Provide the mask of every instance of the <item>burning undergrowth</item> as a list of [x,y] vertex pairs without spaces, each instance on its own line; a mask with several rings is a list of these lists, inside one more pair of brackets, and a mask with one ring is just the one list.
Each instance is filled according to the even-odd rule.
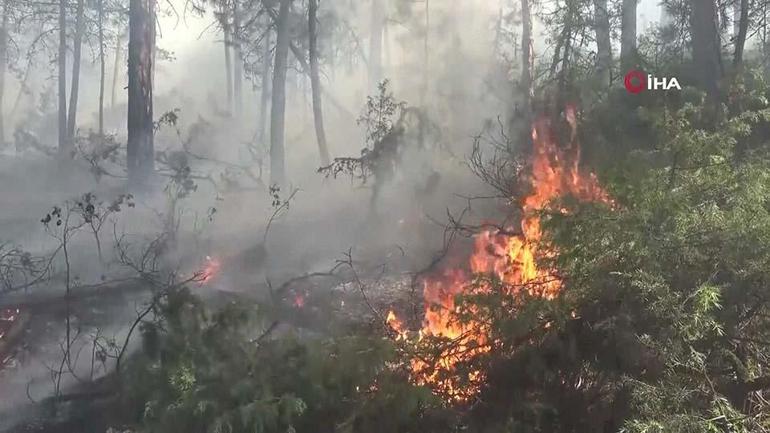
[[[553,208],[553,203],[560,198],[570,196],[579,201],[611,204],[612,200],[602,188],[594,174],[581,170],[579,146],[576,141],[577,111],[569,105],[563,114],[571,132],[566,146],[560,146],[550,119],[542,118],[533,123],[531,168],[523,181],[530,185],[529,194],[519,199],[522,216],[519,227],[504,227],[497,229],[485,229],[474,236],[472,250],[462,266],[447,266],[422,279],[424,314],[421,330],[408,330],[403,321],[392,310],[387,317],[387,323],[395,332],[397,339],[415,348],[410,363],[412,382],[429,386],[450,401],[466,401],[478,392],[485,378],[482,370],[473,366],[473,359],[493,350],[496,344],[488,323],[478,318],[478,305],[462,303],[462,299],[502,291],[504,302],[520,303],[532,298],[553,299],[561,293],[563,282],[553,270],[539,265],[538,259],[554,257],[558,252],[542,242],[541,214],[545,211],[568,212],[566,208]],[[420,350],[421,346],[428,346],[431,350]]]

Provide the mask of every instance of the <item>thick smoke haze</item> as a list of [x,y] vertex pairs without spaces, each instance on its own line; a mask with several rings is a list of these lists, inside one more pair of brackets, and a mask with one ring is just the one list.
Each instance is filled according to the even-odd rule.
[[[681,259],[681,265],[714,275],[680,276],[681,270],[644,274],[651,260],[685,246],[656,245],[666,235],[632,232],[636,225],[681,233],[666,226],[712,218],[733,198],[693,206],[714,214],[665,217],[679,207],[650,205],[697,188],[687,182],[702,175],[702,168],[726,167],[733,150],[712,154],[713,142],[734,144],[766,115],[741,112],[768,104],[765,95],[746,89],[763,81],[753,75],[738,90],[721,87],[764,62],[756,10],[749,26],[746,0],[733,7],[708,0],[667,0],[678,16],[656,0],[0,0],[0,432],[116,433],[124,420],[132,426],[166,432],[152,422],[188,404],[196,416],[247,398],[252,407],[227,407],[227,414],[191,433],[279,430],[237,428],[234,413],[265,417],[288,433],[370,432],[353,421],[379,411],[380,400],[409,405],[412,418],[439,426],[424,432],[468,431],[470,433],[510,430],[472,429],[466,415],[499,418],[514,430],[534,412],[573,404],[584,412],[573,425],[547,412],[521,432],[626,431],[631,387],[649,374],[659,374],[675,356],[647,366],[619,359],[629,345],[652,360],[651,348],[640,348],[658,311],[632,318],[675,274],[698,292],[683,298],[661,296],[657,303],[680,315],[655,337],[686,340],[723,333],[718,325],[699,333],[684,325],[688,314],[703,324],[734,264],[689,263],[702,257],[700,251]],[[351,392],[320,396],[348,408],[312,408],[285,384],[313,374],[282,375],[270,357],[295,344],[288,354],[337,361],[339,336],[359,357],[350,362],[350,376],[369,373],[365,382],[325,377],[302,390]],[[685,88],[680,94],[643,94],[631,101],[621,82],[627,70],[658,68],[678,74]],[[283,419],[328,412],[330,421],[316,432]],[[685,176],[676,171],[679,156],[705,152]],[[731,392],[750,388],[749,370],[761,368],[747,362]],[[723,408],[728,398],[692,404],[704,412]],[[575,341],[581,338],[614,353],[594,354]],[[227,396],[195,400],[210,389],[225,387]],[[623,416],[599,420],[617,400]],[[734,122],[707,136],[708,122]],[[736,162],[760,146],[734,149]],[[560,267],[576,272],[576,292]],[[525,384],[513,394],[494,387]],[[642,171],[671,173],[665,182]],[[683,313],[692,298],[701,310]],[[422,431],[423,423],[392,432]],[[668,181],[672,188],[647,198]],[[756,261],[745,277],[767,263]],[[614,226],[624,217],[632,228]]]

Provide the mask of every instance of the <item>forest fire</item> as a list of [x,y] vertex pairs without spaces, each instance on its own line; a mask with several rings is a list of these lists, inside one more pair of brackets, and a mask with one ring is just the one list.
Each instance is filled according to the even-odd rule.
[[[462,374],[454,374],[458,365],[490,350],[492,345],[487,327],[484,323],[472,321],[463,323],[458,318],[459,307],[456,303],[456,296],[464,294],[483,294],[493,290],[489,282],[474,280],[474,275],[485,275],[497,279],[506,293],[515,296],[525,289],[529,295],[552,299],[561,291],[562,282],[551,270],[538,267],[536,258],[551,256],[556,252],[541,244],[542,232],[538,212],[548,208],[553,200],[563,196],[571,196],[582,201],[613,203],[607,193],[602,189],[593,173],[582,173],[579,168],[580,153],[576,138],[576,110],[570,106],[565,111],[565,118],[571,129],[569,145],[564,149],[558,145],[549,118],[541,118],[534,123],[532,130],[533,150],[530,176],[527,180],[531,186],[531,193],[521,201],[523,215],[519,235],[513,235],[515,228],[508,228],[503,232],[499,230],[485,230],[475,235],[473,251],[468,259],[468,269],[444,269],[440,274],[423,279],[423,295],[425,306],[425,317],[417,338],[428,336],[444,338],[450,341],[430,366],[424,359],[415,358],[411,361],[412,377],[416,383],[430,386],[439,393],[455,401],[467,400],[476,393],[483,378],[482,372],[473,370],[461,384],[457,378]],[[392,311],[388,316],[387,323],[398,335],[398,340],[407,339],[408,331]]]

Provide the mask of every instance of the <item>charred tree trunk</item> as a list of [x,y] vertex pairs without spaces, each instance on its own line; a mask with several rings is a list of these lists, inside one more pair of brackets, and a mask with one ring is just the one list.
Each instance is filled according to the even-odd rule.
[[740,0],[739,5],[739,15],[734,18],[737,22],[736,26],[733,65],[736,70],[738,70],[742,67],[743,61],[743,55],[748,29],[749,20],[748,16],[749,12],[749,0]]
[[68,139],[74,146],[75,138],[76,120],[79,91],[79,84],[83,36],[85,28],[84,17],[84,0],[78,0],[76,14],[76,30],[73,45],[73,59],[69,107],[68,106],[67,129]]
[[292,0],[281,0],[277,22],[277,33],[275,53],[275,61],[273,71],[270,139],[270,152],[271,184],[280,185],[285,184],[285,151],[284,147],[286,94],[286,85],[288,53],[290,43],[289,24],[289,14]]
[[59,0],[59,14],[58,18],[59,30],[58,65],[58,139],[59,153],[61,157],[71,157],[71,146],[68,139],[67,130],[66,83],[66,54],[67,50],[66,41],[66,10],[67,4],[66,0]]
[[98,117],[98,133],[101,138],[104,134],[104,101],[105,79],[105,58],[104,35],[104,9],[103,0],[99,0],[98,5],[98,32],[99,54],[100,71],[99,90]]
[[622,0],[621,27],[621,67],[624,75],[626,71],[636,67],[637,59],[637,0]]
[[595,20],[594,24],[596,36],[597,48],[596,67],[597,71],[597,75],[601,84],[602,88],[607,88],[611,83],[611,76],[612,56],[610,24],[609,15],[607,7],[607,0],[594,0],[594,12]]
[[383,24],[384,18],[382,0],[372,0],[371,21],[371,31],[369,51],[369,87],[370,91],[376,90],[378,85],[383,78],[382,67]]
[[154,0],[130,0],[129,21],[128,76],[128,117],[127,122],[128,132],[127,151],[129,184],[135,187],[144,187],[152,174],[154,169],[153,116],[153,55],[155,40]]
[[317,18],[318,0],[309,0],[308,7],[309,39],[309,54],[312,100],[315,130],[321,163],[322,167],[330,165],[330,158],[325,133],[323,119],[323,112],[321,94],[321,84],[319,70],[317,39]]
[[123,36],[122,34],[117,36],[116,40],[115,57],[113,68],[112,78],[111,93],[111,109],[114,111],[116,102],[117,94],[118,81],[118,77],[120,70],[120,63],[123,56],[122,52]]
[[241,116],[243,108],[242,86],[243,80],[243,65],[242,44],[241,33],[240,14],[241,14],[238,0],[234,0],[233,13],[233,20],[232,37],[234,61],[233,66],[233,84],[234,108],[236,116]]
[[5,146],[5,118],[3,110],[5,90],[5,82],[7,71],[8,34],[9,8],[10,0],[5,0],[3,3],[2,14],[2,22],[0,25],[0,150]]
[[719,92],[719,83],[723,74],[723,68],[721,59],[720,42],[717,20],[717,13],[715,0],[692,0],[691,29],[693,61],[697,76],[699,87],[706,92],[712,101],[718,101],[720,97]]

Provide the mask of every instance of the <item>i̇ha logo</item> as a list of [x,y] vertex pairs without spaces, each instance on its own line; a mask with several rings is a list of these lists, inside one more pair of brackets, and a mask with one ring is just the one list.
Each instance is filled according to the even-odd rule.
[[681,90],[681,86],[676,78],[656,77],[638,70],[631,70],[626,75],[624,79],[624,85],[628,92],[633,94],[637,94],[644,90],[669,90],[674,89]]

